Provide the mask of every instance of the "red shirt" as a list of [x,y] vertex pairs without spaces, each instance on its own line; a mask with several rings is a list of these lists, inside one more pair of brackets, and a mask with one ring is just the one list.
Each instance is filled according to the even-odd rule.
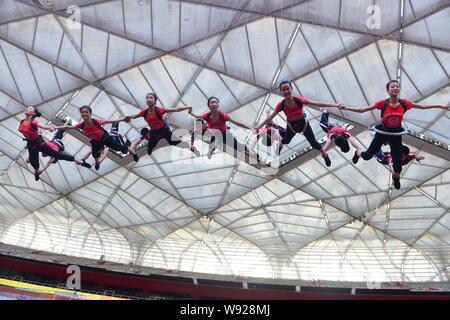
[[335,126],[331,128],[330,128],[327,134],[327,138],[328,136],[329,138],[333,135],[341,133],[344,133],[350,136],[351,136],[351,132],[343,127],[341,126]]
[[[46,142],[46,145],[57,152],[60,152],[61,150],[60,146],[52,141],[48,142]],[[42,154],[44,157],[49,156],[46,153],[42,153]]]
[[[165,126],[165,122],[159,118],[157,114],[154,114],[152,117],[148,111],[145,120],[148,124],[150,128],[150,129],[155,130],[161,129]],[[161,107],[156,107],[157,111],[161,117],[166,113],[167,113],[166,109]],[[139,115],[144,118],[144,114],[148,108],[145,108],[140,111]]]
[[[408,153],[410,154],[406,154],[402,153],[401,165],[404,166],[406,165],[414,159],[415,159],[415,153],[413,152]],[[393,163],[393,161],[391,153],[390,152],[386,154],[387,162],[388,163]]]
[[[286,103],[283,110],[286,116],[288,121],[297,121],[303,118],[304,118],[304,112],[302,107],[301,107],[296,103],[293,104],[295,105],[288,106],[288,104]],[[305,97],[301,96],[296,96],[297,99],[304,105],[309,104],[309,99]],[[278,113],[281,109],[284,99],[278,103],[275,109]]]
[[34,119],[30,122],[25,122],[24,120],[20,122],[19,130],[27,140],[34,140],[38,138],[39,138],[39,134],[38,129],[39,121],[36,119]]
[[85,123],[83,127],[83,123],[85,122],[81,122],[76,125],[75,124],[75,128],[82,129],[84,135],[92,140],[93,140],[97,141],[102,139],[105,133],[105,131],[98,127],[102,125],[106,122],[104,120],[93,118],[91,118],[92,122],[96,121],[97,125],[97,127],[93,122],[91,126],[87,126]]
[[207,124],[205,125],[207,129],[216,129],[222,132],[226,132],[228,128],[225,121],[229,121],[231,116],[228,113],[222,112],[221,113],[223,117],[223,121],[221,116],[219,114],[217,121],[213,121],[213,119],[212,115],[210,116],[208,121],[208,116],[209,112],[207,113],[203,113],[201,116],[203,120],[207,121]]
[[[400,103],[394,108],[390,102],[385,110],[384,115],[382,119],[382,123],[385,127],[392,128],[397,128],[401,127],[401,124],[403,120],[404,114],[404,109]],[[385,100],[378,100],[375,104],[376,109],[381,110],[385,104]],[[407,107],[407,110],[411,109],[413,102],[407,99],[401,99]]]

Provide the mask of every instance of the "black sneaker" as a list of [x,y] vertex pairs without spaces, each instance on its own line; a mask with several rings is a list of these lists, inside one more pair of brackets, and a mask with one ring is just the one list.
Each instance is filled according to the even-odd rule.
[[90,169],[92,166],[84,160],[82,160],[81,166],[85,167]]
[[357,164],[357,161],[358,163],[360,157],[357,153],[357,151],[355,151],[355,153],[352,159],[353,163],[356,164]]
[[395,178],[394,176],[392,177],[394,186],[396,189],[400,189],[401,185],[400,182],[400,178],[398,177],[399,178]]
[[34,177],[35,175],[35,181],[39,181],[40,179],[40,178],[39,174],[36,174],[35,172]]
[[327,168],[328,167],[332,166],[331,165],[331,161],[328,155],[325,157],[324,158]]
[[97,163],[95,165],[95,170],[97,170],[98,171],[100,167],[100,165],[101,164]]
[[135,162],[138,162],[139,160],[139,158],[137,154],[135,153],[132,155]]

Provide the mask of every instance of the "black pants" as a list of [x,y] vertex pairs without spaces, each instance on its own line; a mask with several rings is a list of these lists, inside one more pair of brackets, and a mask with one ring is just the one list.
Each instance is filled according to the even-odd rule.
[[173,138],[171,129],[167,126],[163,127],[163,128],[155,130],[150,130],[150,136],[148,142],[148,148],[147,152],[150,156],[151,155],[153,150],[161,139],[165,139],[168,143],[169,145],[173,145],[174,146],[179,145],[179,147],[185,148],[189,148],[189,144],[180,140],[176,137],[174,136]]
[[65,133],[65,130],[59,129],[58,129],[54,135],[52,139],[53,140],[61,140],[63,137]]
[[128,152],[128,148],[131,144],[131,141],[127,140],[125,141],[121,135],[111,135],[112,140],[116,143],[118,144],[126,147],[127,148],[122,151],[123,154],[127,154]]
[[[403,147],[402,142],[402,135],[397,136],[393,136],[376,133],[368,149],[361,153],[361,157],[365,160],[370,160],[380,149],[384,143],[388,143],[390,146],[394,172],[400,174],[402,170],[401,159],[402,161],[402,151]],[[375,127],[380,130],[384,130],[386,129],[380,126]]]
[[307,126],[303,133],[308,142],[310,143],[311,147],[317,150],[321,150],[322,149],[321,145],[316,139],[313,132],[311,127],[309,124],[309,122],[306,124],[306,118],[305,120],[304,118],[300,120],[295,122],[291,122],[291,125],[299,132],[296,132],[292,131],[291,126],[288,124],[286,128],[286,133],[283,138],[281,143],[284,145],[285,144],[289,144],[294,137],[297,133],[302,131],[305,125]]
[[[228,146],[229,148],[229,144],[227,144],[227,141],[232,141],[233,151],[238,151],[245,152],[247,156],[249,154],[247,146],[240,143],[237,140],[232,134],[227,131],[223,132],[211,131],[206,131],[206,135],[212,136],[209,143],[211,144],[215,143],[216,139],[220,134],[222,137],[222,146],[221,144],[222,151],[225,151]],[[214,146],[211,152],[216,149],[215,148],[219,146],[217,145],[218,146]],[[234,156],[237,157],[237,153],[234,153]]]
[[39,170],[39,152],[45,153],[51,157],[57,159],[57,160],[74,161],[74,156],[65,154],[61,152],[58,152],[51,148],[43,141],[42,136],[36,140],[27,142],[27,148],[29,153],[29,157],[30,163],[35,170]]
[[323,112],[321,116],[320,125],[320,126],[325,133],[328,133],[330,124],[329,121],[329,116],[328,112]]
[[113,150],[126,154],[128,151],[128,147],[120,144],[115,141],[114,140],[110,135],[105,133],[105,136],[100,140],[91,140],[92,151],[92,155],[95,159],[100,157],[101,155],[101,151],[104,146],[108,147]]

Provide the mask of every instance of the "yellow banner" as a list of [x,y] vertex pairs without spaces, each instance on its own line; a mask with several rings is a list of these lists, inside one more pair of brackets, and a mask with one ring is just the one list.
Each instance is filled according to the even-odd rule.
[[18,289],[20,289],[42,293],[52,294],[54,295],[71,297],[74,298],[74,297],[82,299],[97,300],[129,300],[127,299],[114,297],[94,294],[77,291],[73,291],[69,290],[38,285],[22,282],[10,280],[0,278],[0,285],[6,286]]

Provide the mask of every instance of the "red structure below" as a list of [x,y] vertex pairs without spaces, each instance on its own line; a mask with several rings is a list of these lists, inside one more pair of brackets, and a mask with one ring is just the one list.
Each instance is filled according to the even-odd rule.
[[[149,294],[169,294],[180,295],[194,299],[198,298],[260,300],[379,300],[450,300],[450,293],[442,293],[438,295],[424,293],[404,294],[387,294],[385,289],[382,293],[377,293],[377,290],[371,290],[370,294],[365,293],[347,294],[326,292],[332,288],[321,288],[324,292],[298,292],[285,290],[257,289],[250,288],[246,289],[236,287],[236,283],[230,282],[230,286],[209,284],[196,284],[173,279],[169,276],[165,279],[153,279],[149,276],[128,274],[81,266],[81,286],[83,290],[83,281],[96,284],[107,289],[113,287],[127,289],[137,289]],[[65,283],[68,276],[65,265],[2,255],[0,255],[0,267],[12,269],[18,272],[27,273],[49,277]]]

